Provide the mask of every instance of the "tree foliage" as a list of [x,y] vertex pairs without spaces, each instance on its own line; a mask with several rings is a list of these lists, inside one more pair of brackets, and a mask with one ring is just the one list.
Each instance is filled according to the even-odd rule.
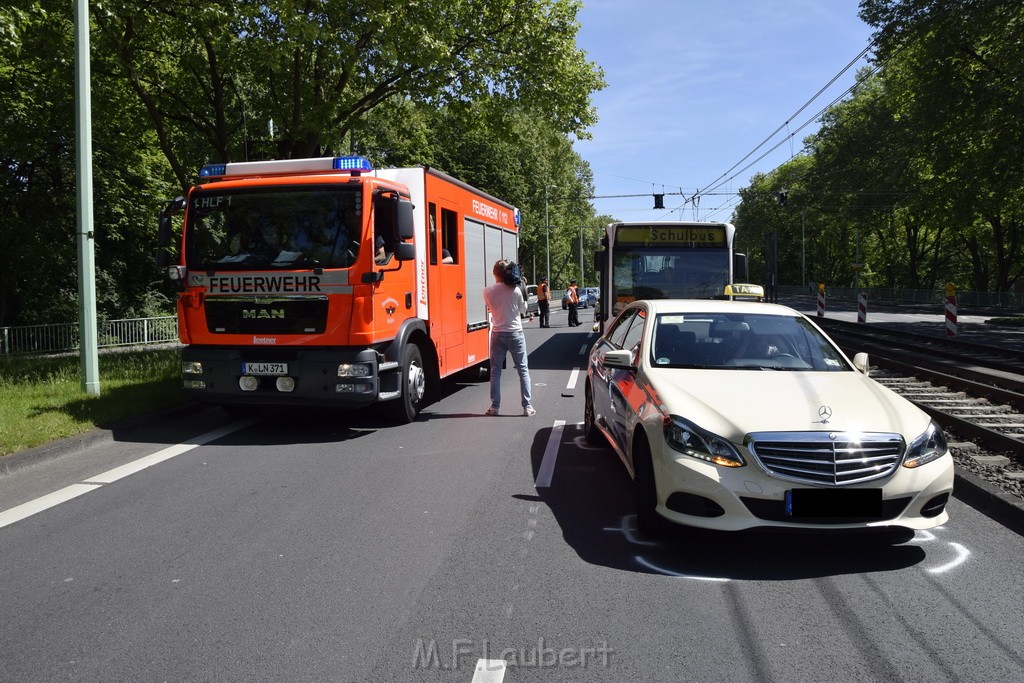
[[[370,0],[92,0],[91,11],[94,194],[99,310],[106,317],[149,313],[166,307],[167,286],[158,280],[151,257],[156,211],[195,179],[195,170],[208,161],[299,157],[349,151],[366,154],[377,166],[431,164],[523,208],[525,249],[536,249],[536,206],[544,192],[540,174],[523,170],[544,168],[552,185],[575,181],[585,197],[589,170],[572,148],[570,138],[585,137],[596,116],[589,96],[604,85],[602,72],[575,46],[579,0],[410,0],[401,4]],[[0,172],[0,237],[17,248],[0,254],[0,325],[74,320],[76,304],[73,27],[70,7],[35,0],[11,0],[0,11]],[[584,218],[592,214],[588,206],[572,206]]]
[[[808,277],[843,285],[852,284],[856,250],[867,269],[860,274],[860,284],[898,288],[938,288],[950,280],[965,289],[1004,291],[1024,276],[1024,167],[1018,162],[1024,135],[1024,87],[1019,76],[1024,66],[1024,43],[1018,39],[1024,22],[1024,7],[996,0],[862,0],[861,17],[875,28],[875,67],[862,72],[852,96],[826,112],[819,132],[807,139],[804,155],[757,179],[743,193],[744,204],[737,212],[737,226],[756,235],[776,230],[783,235],[796,222],[816,228],[808,232],[808,245],[823,236],[824,243],[810,250]],[[787,208],[773,207],[765,200],[785,185],[792,187]],[[783,254],[781,282],[802,281],[790,258]]]

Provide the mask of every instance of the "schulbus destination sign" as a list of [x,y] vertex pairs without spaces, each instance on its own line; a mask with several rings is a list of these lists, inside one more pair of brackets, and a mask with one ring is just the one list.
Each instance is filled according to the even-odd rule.
[[724,226],[667,226],[651,225],[649,226],[624,226],[619,229],[616,235],[616,242],[620,245],[628,244],[642,246],[674,246],[727,247],[726,231]]

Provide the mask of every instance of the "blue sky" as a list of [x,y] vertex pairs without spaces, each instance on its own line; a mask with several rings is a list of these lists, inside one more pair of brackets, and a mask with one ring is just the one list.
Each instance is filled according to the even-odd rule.
[[[791,116],[847,66],[870,43],[871,29],[857,17],[858,0],[584,0],[578,44],[604,70],[608,86],[594,96],[599,118],[591,140],[576,142],[576,149],[592,166],[597,196],[661,192],[693,193],[736,175],[715,191],[735,194],[757,172],[768,172],[801,151],[803,138],[817,129],[816,114],[854,83],[856,71],[868,63],[862,58],[795,118]],[[654,211],[650,196],[593,200],[598,214],[610,214],[621,220],[729,220],[737,198],[725,194],[702,196],[697,214],[689,203],[680,211],[684,196],[665,194],[666,211]],[[751,168],[740,170],[807,122],[807,126]],[[729,170],[788,120],[790,125],[735,169]]]

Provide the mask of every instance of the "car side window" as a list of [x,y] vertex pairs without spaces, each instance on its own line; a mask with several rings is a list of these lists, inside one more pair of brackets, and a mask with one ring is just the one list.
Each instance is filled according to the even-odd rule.
[[607,338],[609,343],[616,348],[624,348],[623,345],[626,335],[630,328],[632,322],[636,316],[635,312],[631,312],[621,316],[614,324],[614,327],[610,330]]
[[624,338],[623,343],[621,348],[633,351],[634,361],[636,357],[636,351],[642,339],[645,321],[645,317],[640,311],[633,318]]

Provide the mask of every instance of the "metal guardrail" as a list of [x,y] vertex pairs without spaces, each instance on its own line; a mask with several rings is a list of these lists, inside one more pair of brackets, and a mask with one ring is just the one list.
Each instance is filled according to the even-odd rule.
[[[0,355],[44,353],[78,350],[80,345],[79,323],[64,323],[0,328]],[[178,342],[177,316],[157,317],[99,321],[98,326],[98,346],[102,348],[169,343]]]
[[[869,287],[860,288],[846,287],[835,287],[826,285],[826,296],[838,299],[847,299],[856,301],[860,292],[866,292],[870,301],[881,301],[914,304],[934,304],[941,307],[945,301],[945,290],[901,289]],[[1024,293],[995,292],[957,291],[956,295],[959,306],[994,308],[1002,308],[1012,311],[1024,310]],[[780,295],[817,295],[817,286],[781,285],[776,288]]]

